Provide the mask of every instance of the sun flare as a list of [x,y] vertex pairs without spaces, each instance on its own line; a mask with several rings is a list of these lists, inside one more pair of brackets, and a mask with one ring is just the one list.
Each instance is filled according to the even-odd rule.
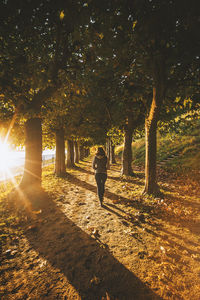
[[13,167],[15,159],[15,153],[11,150],[9,145],[5,142],[1,140],[0,141],[0,177],[2,177],[6,179],[8,176],[8,174],[10,178],[11,171],[11,167]]

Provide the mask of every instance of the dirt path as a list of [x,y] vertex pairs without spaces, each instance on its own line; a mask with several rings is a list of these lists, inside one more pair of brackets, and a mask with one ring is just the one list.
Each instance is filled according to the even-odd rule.
[[166,178],[164,173],[160,174],[160,184],[165,192],[165,197],[161,199],[154,199],[141,196],[144,183],[143,173],[138,169],[135,177],[120,180],[119,176],[120,172],[119,165],[112,166],[106,183],[105,206],[100,207],[96,194],[96,186],[93,173],[91,169],[91,160],[80,163],[77,169],[70,170],[66,178],[55,178],[50,167],[43,180],[45,192],[32,196],[35,212],[34,219],[26,219],[23,215],[17,218],[9,228],[10,238],[2,248],[0,274],[1,278],[0,287],[0,295],[1,299],[112,299],[200,299],[200,221],[199,212],[200,208],[199,187],[190,181],[191,190],[184,190],[185,182],[181,183],[179,178]]

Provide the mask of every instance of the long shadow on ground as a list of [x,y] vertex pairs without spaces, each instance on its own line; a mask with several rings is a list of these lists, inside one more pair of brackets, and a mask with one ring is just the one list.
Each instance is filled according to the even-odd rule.
[[27,231],[26,235],[32,247],[50,263],[54,268],[58,268],[67,278],[80,295],[82,299],[92,300],[101,299],[107,295],[112,299],[140,300],[155,299],[161,299],[132,273],[121,264],[108,250],[103,248],[96,240],[84,232],[65,215],[48,195],[44,191],[41,195],[36,208],[41,208],[43,212],[40,214],[41,222],[36,231]]
[[[97,193],[97,187],[85,181],[81,180],[75,176],[71,174],[67,174],[66,179],[66,180],[75,185],[77,185],[91,191],[92,192]],[[130,205],[138,208],[141,206],[139,202],[138,204],[138,201],[131,200],[120,195],[118,195],[109,191],[105,191],[105,197],[109,198],[110,200],[119,202],[123,202],[123,204],[132,204]]]
[[[105,198],[106,197],[112,201],[119,203],[121,203],[127,206],[130,206],[140,210],[140,211],[151,212],[152,216],[154,215],[153,209],[152,206],[137,200],[131,200],[120,195],[120,196],[116,194],[106,190],[105,194]],[[195,221],[189,221],[181,220],[179,217],[178,221],[173,214],[168,213],[167,217],[167,221],[163,214],[161,210],[159,214],[157,213],[156,214],[156,218],[164,220],[173,225],[181,224],[184,227],[188,228],[191,232],[195,234],[199,234],[200,230],[200,223]],[[95,193],[96,195],[96,186],[92,185],[89,183],[85,181],[83,181],[79,179],[75,176],[70,174],[67,174],[66,180],[73,184],[77,185],[81,187],[89,190]],[[157,207],[157,212],[160,210]],[[172,195],[169,197],[173,199]],[[117,214],[116,211],[115,214]]]
[[[144,184],[136,179],[137,178],[143,179],[144,177],[144,175],[142,174],[135,173],[133,177],[132,175],[132,178],[128,177],[130,178],[125,178],[120,176],[120,173],[119,176],[110,176],[109,174],[108,179],[116,180],[114,181],[116,181],[132,183],[139,185],[143,185]],[[94,175],[94,171],[91,171],[86,169],[79,166],[76,166],[75,169],[81,171],[79,172],[85,173],[91,175],[95,176]],[[117,171],[119,171],[118,169]]]

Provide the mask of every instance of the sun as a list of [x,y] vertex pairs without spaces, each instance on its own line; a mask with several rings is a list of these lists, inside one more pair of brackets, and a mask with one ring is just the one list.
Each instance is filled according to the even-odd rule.
[[10,148],[8,144],[5,142],[1,140],[0,141],[0,176],[3,177],[7,177],[8,173],[10,173],[10,168],[12,167],[13,161],[13,153]]

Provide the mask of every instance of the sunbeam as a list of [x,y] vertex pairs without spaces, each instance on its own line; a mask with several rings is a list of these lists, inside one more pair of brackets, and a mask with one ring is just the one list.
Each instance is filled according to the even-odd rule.
[[1,180],[5,180],[14,176],[12,173],[12,168],[14,168],[17,164],[17,157],[16,152],[15,152],[11,150],[9,145],[4,141],[0,139],[0,176]]

